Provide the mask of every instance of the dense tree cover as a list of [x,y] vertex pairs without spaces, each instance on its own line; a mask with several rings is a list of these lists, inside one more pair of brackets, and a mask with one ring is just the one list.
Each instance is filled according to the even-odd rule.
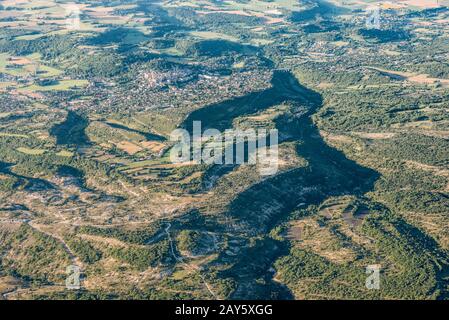
[[447,184],[447,179],[442,176],[433,175],[427,171],[409,168],[403,165],[401,161],[397,161],[400,163],[394,163],[394,161],[389,161],[388,166],[391,171],[376,182],[376,189],[389,192],[395,192],[399,190],[418,192],[416,191],[439,190],[443,190]]
[[442,61],[437,61],[439,62],[425,62],[417,64],[411,67],[412,70],[419,73],[428,74],[432,77],[437,78],[448,79],[449,77],[449,63],[446,63]]
[[239,43],[226,40],[207,40],[201,41],[181,40],[177,41],[175,47],[186,55],[195,57],[208,56],[214,57],[219,56],[226,54],[244,53],[249,54],[257,52],[257,48],[251,46],[239,44]]
[[[345,95],[327,95],[324,107],[317,113],[317,119],[322,129],[339,132],[362,131],[385,130],[395,124],[418,121],[431,120],[437,122],[444,119],[444,114],[438,105],[441,101],[443,106],[447,96],[429,93],[416,96],[411,92],[404,91],[399,88],[391,87],[389,88],[366,88],[362,90],[347,91]],[[422,109],[430,104],[435,105],[435,113],[430,114],[422,111]],[[432,139],[436,141],[437,138],[413,137],[409,139]]]
[[106,256],[111,256],[120,260],[141,271],[163,264],[170,263],[172,256],[169,249],[169,244],[166,238],[160,236],[159,231],[158,224],[154,224],[143,229],[131,230],[126,230],[118,228],[98,228],[90,226],[79,227],[75,232],[79,234],[87,234],[104,237],[117,239],[129,245],[125,246],[107,246],[100,249],[85,241],[74,238],[71,238],[68,243],[71,249],[78,254],[86,262],[91,264]]
[[87,40],[87,44],[95,46],[98,45],[109,45],[118,43],[130,45],[131,44],[141,42],[142,40],[147,38],[143,33],[139,31],[132,28],[127,28],[119,27],[117,28],[109,29],[102,33],[94,37]]
[[[441,251],[436,243],[418,230],[405,222],[388,214],[369,217],[363,227],[363,233],[375,237],[376,253],[366,255],[362,260],[349,264],[335,264],[326,259],[315,254],[295,247],[291,248],[290,254],[278,260],[275,265],[278,272],[278,278],[282,279],[299,296],[309,299],[321,299],[325,298],[342,299],[380,299],[425,299],[438,297],[441,293],[439,285],[437,281],[441,263],[447,262],[447,254]],[[364,286],[367,276],[364,268],[374,260],[381,264],[382,269],[380,290],[369,290]],[[393,260],[394,267],[383,264],[386,257]]]
[[[0,32],[0,39],[11,41],[16,37],[27,35],[32,35],[39,34],[39,32],[35,31],[20,29],[3,28]],[[9,19],[7,18],[2,18],[1,21],[6,21]]]
[[378,197],[382,199],[390,206],[395,209],[402,212],[412,212],[417,211],[423,214],[430,213],[447,213],[449,209],[449,199],[447,193],[439,192],[407,190],[400,190],[398,191],[383,191]]
[[42,54],[43,58],[50,60],[55,58],[60,55],[76,50],[78,42],[67,35],[54,35],[50,36],[46,36],[31,40],[16,40],[12,41],[8,40],[4,40],[0,41],[0,52],[9,52],[12,54],[20,56],[32,54],[37,52]]
[[67,239],[67,243],[70,248],[76,255],[78,257],[85,263],[92,264],[98,261],[102,258],[102,252],[98,250],[88,242],[83,240],[72,237]]
[[110,77],[115,76],[122,72],[126,70],[126,66],[123,62],[123,58],[119,54],[112,52],[104,51],[95,55],[87,55],[81,52],[80,51],[79,55],[72,57],[78,61],[67,72],[74,76],[87,78],[94,77]]
[[443,6],[442,7],[432,8],[430,8],[422,10],[409,12],[406,16],[410,18],[425,17],[434,17],[441,13],[447,12],[448,10],[448,8]]
[[244,23],[250,25],[257,25],[263,23],[265,19],[258,17],[250,16],[228,13],[223,13],[219,12],[215,13],[210,13],[206,15],[197,15],[194,9],[186,7],[182,7],[178,8],[174,8],[169,12],[180,21],[182,21],[186,26],[193,27],[199,27],[204,26],[208,28],[215,28],[223,26],[223,24]]
[[71,263],[68,255],[61,244],[56,239],[35,230],[26,224],[22,224],[18,230],[11,233],[1,230],[0,234],[2,245],[0,248],[3,257],[1,260],[2,266],[6,272],[13,276],[30,282],[34,284],[49,284],[55,282],[61,282],[65,277],[65,268]]
[[166,264],[174,260],[170,253],[169,244],[168,240],[164,240],[152,245],[145,247],[110,248],[107,252],[112,256],[130,265],[140,271],[144,271],[151,267],[155,267],[161,264]]
[[117,294],[111,294],[110,292],[102,291],[94,292],[83,290],[66,290],[61,292],[54,292],[43,294],[31,294],[32,298],[36,300],[109,300],[118,299],[121,297]]
[[177,248],[182,252],[186,252],[190,255],[197,256],[205,255],[215,250],[217,245],[217,241],[216,237],[210,234],[204,232],[193,230],[183,230],[179,232],[176,238],[177,244]]
[[397,159],[415,161],[428,165],[445,166],[449,166],[449,160],[447,156],[447,151],[449,147],[449,140],[424,135],[410,134],[405,135],[398,135],[393,138],[380,141],[376,143],[376,147],[370,148],[370,150],[377,155]]
[[361,29],[357,32],[365,38],[375,40],[381,42],[403,41],[409,39],[410,35],[406,31],[400,30],[389,30],[367,29]]

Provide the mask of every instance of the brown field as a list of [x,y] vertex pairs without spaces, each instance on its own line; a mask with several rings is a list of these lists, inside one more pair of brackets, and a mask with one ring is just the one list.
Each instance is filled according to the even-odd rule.
[[151,152],[158,153],[163,150],[166,146],[165,144],[159,142],[151,141],[147,141],[139,143],[143,146],[143,147],[151,151]]
[[27,65],[32,63],[32,61],[26,58],[22,57],[11,57],[9,60],[10,63],[16,65],[21,65],[19,66]]
[[287,232],[286,238],[292,241],[298,241],[302,240],[302,238],[304,230],[304,223],[301,223],[301,221],[295,221],[293,222],[292,222],[290,227]]
[[334,86],[334,83],[326,82],[322,82],[318,84],[317,87],[321,89],[325,89],[330,88]]
[[398,2],[407,6],[411,6],[423,8],[436,8],[441,6],[441,4],[436,0],[399,0]]
[[396,134],[397,133],[391,133],[386,132],[382,133],[378,133],[360,132],[353,132],[351,133],[361,138],[374,140],[389,139],[393,138]]
[[[437,123],[430,120],[423,120],[421,121],[413,121],[405,123],[396,123],[391,126],[394,128],[414,128],[429,131],[427,130],[432,130],[437,128]],[[445,122],[440,120],[439,124],[443,124]],[[424,131],[420,133],[424,134]]]
[[129,245],[119,240],[114,238],[110,238],[99,236],[84,234],[80,234],[79,237],[90,242],[96,242],[110,246],[116,247],[127,248],[129,247]]
[[353,142],[352,138],[350,136],[333,134],[327,132],[321,131],[321,135],[327,140],[333,142],[345,143],[349,144]]
[[139,146],[131,142],[127,141],[122,141],[116,144],[117,148],[118,148],[126,152],[131,155],[135,154],[140,151],[142,151],[142,147]]
[[378,71],[393,75],[399,76],[405,78],[406,81],[422,84],[434,84],[438,82],[439,82],[443,85],[449,85],[449,79],[435,78],[433,78],[426,74],[419,74],[415,73],[407,72],[396,71],[373,67],[366,67],[369,69]]

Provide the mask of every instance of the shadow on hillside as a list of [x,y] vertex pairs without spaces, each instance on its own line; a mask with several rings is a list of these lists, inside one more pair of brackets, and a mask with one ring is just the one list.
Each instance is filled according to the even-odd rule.
[[[308,166],[281,173],[255,185],[240,194],[230,203],[228,211],[224,213],[234,222],[229,227],[229,232],[244,233],[248,237],[266,235],[287,214],[302,204],[319,204],[330,196],[361,195],[373,189],[373,185],[380,175],[376,172],[361,166],[349,159],[341,152],[327,145],[310,117],[322,104],[322,99],[319,94],[301,85],[291,73],[279,70],[273,77],[272,88],[194,111],[184,122],[184,127],[192,132],[192,121],[202,121],[203,129],[212,128],[223,130],[232,127],[232,122],[236,117],[257,112],[287,101],[293,101],[306,109],[300,117],[292,119],[281,117],[275,121],[280,137],[287,137],[288,141],[300,141],[297,151],[299,156],[307,160]],[[246,249],[232,259],[235,264],[229,269],[220,273],[220,277],[232,277],[239,285],[230,298],[247,299],[288,299],[293,298],[288,289],[273,281],[268,270],[277,258],[287,253],[287,249],[279,242],[266,240],[251,248]],[[264,279],[264,284],[256,283],[256,279]],[[220,256],[229,262],[229,257]]]
[[50,134],[56,137],[57,144],[74,145],[79,147],[89,145],[90,141],[88,137],[85,132],[85,130],[89,124],[89,120],[73,111],[68,111],[67,115],[66,120],[61,123],[54,125],[50,130]]

